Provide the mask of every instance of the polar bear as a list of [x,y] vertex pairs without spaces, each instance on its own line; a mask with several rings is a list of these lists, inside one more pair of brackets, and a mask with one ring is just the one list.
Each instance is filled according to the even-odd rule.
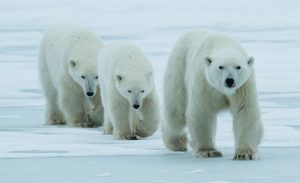
[[66,124],[73,127],[89,127],[100,126],[103,120],[103,109],[101,101],[100,90],[98,83],[97,62],[97,56],[99,51],[103,46],[103,42],[96,34],[76,25],[60,24],[49,29],[41,42],[39,50],[39,70],[42,87],[46,100],[46,118],[47,124]]
[[185,127],[187,126],[191,139],[190,144],[194,152],[198,155],[205,157],[219,157],[223,154],[215,148],[215,144],[216,122],[218,113],[222,110],[229,108],[233,117],[233,126],[235,141],[235,152],[234,159],[255,159],[257,156],[257,149],[262,138],[263,130],[261,120],[255,81],[255,76],[253,67],[254,59],[248,56],[246,52],[238,42],[224,35],[203,30],[203,31],[188,32],[179,39],[171,53],[166,70],[164,80],[164,107],[165,119],[162,126],[163,138],[166,147],[174,151],[187,151],[187,136]]
[[155,90],[153,78],[153,70],[151,65],[149,62],[137,47],[125,41],[115,41],[105,46],[100,52],[98,58],[98,66],[100,78],[99,80],[101,88],[102,98],[104,109],[104,134],[113,134],[115,139],[137,139],[140,137],[147,137],[153,134],[158,128],[160,120],[158,97]]

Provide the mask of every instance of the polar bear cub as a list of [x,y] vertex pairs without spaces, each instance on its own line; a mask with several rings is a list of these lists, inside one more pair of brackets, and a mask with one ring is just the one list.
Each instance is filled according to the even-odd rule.
[[42,87],[46,100],[46,116],[47,124],[62,124],[67,123],[67,125],[77,127],[86,127],[101,126],[103,115],[103,111],[100,94],[100,89],[98,84],[97,61],[97,56],[99,51],[103,46],[102,40],[94,33],[84,28],[78,26],[66,24],[61,24],[53,27],[46,33],[40,45],[39,52],[39,70]]
[[200,31],[196,32],[190,32],[184,35],[179,39],[174,48],[169,59],[164,79],[164,102],[165,120],[163,123],[163,139],[166,146],[170,149],[176,151],[187,151],[187,136],[185,127],[187,126],[190,134],[191,140],[190,144],[195,153],[207,157],[218,157],[223,154],[215,148],[215,143],[216,123],[217,115],[221,110],[228,108],[233,116],[233,127],[235,139],[235,154],[234,159],[255,159],[257,155],[257,149],[262,138],[263,130],[261,120],[255,81],[255,76],[253,67],[254,59],[248,56],[246,52],[238,42],[226,36],[216,33],[205,31]]
[[101,88],[102,98],[104,109],[104,126],[105,134],[113,134],[116,139],[136,139],[140,137],[147,137],[153,134],[157,130],[160,119],[158,97],[155,91],[153,76],[153,70],[150,63],[138,48],[130,43],[122,41],[118,41],[106,45],[100,52],[98,58],[98,64],[100,79],[99,79]]

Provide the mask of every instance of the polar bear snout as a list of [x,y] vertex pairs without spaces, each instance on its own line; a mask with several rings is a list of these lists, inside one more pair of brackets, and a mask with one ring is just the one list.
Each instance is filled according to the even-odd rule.
[[125,96],[129,101],[129,105],[135,109],[137,109],[141,108],[142,104],[143,96],[142,94],[145,92],[141,92],[145,90],[139,91],[140,90],[129,89],[128,91],[127,89],[127,94]]
[[139,109],[141,106],[141,96],[139,95],[134,95],[132,98],[132,107],[135,109]]
[[229,88],[235,87],[235,80],[232,78],[226,78],[225,81],[225,86]]
[[85,77],[88,79],[85,79],[81,80],[81,84],[83,91],[85,95],[85,96],[90,98],[95,96],[97,92],[98,83],[96,78],[92,77]]

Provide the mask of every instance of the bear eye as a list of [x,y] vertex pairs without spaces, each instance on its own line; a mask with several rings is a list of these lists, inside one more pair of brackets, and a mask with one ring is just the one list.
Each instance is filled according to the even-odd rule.
[[242,68],[240,66],[236,66],[236,69],[239,70]]
[[132,93],[132,91],[130,90],[128,90],[128,93]]
[[219,69],[222,70],[225,68],[223,66],[219,66]]
[[144,93],[144,90],[142,90],[141,93]]
[[82,79],[86,79],[86,77],[82,75],[81,77]]
[[100,77],[96,76],[95,79],[98,79]]
[[121,81],[122,80],[122,76],[118,75],[116,77],[117,81]]

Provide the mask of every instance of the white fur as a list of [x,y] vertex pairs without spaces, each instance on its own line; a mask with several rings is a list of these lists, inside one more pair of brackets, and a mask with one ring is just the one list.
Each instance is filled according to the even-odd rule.
[[[252,66],[254,61],[252,57],[249,57],[240,44],[231,38],[219,34],[206,31],[189,32],[182,36],[176,44],[170,56],[165,75],[164,82],[164,92],[165,120],[163,124],[163,137],[165,145],[170,149],[176,151],[183,151],[187,150],[187,142],[186,127],[187,125],[191,138],[190,144],[196,154],[208,157],[215,157],[222,156],[221,152],[216,149],[215,144],[216,123],[217,115],[222,109],[230,109],[233,116],[233,121],[235,141],[235,159],[255,159],[257,153],[257,149],[262,137],[263,129],[260,118],[260,112],[256,89],[254,70]],[[234,80],[232,87],[226,87],[226,78],[230,78]]]
[[53,27],[46,33],[40,45],[39,54],[39,69],[42,86],[46,99],[47,109],[46,116],[47,124],[62,124],[66,123],[70,126],[80,127],[93,126],[97,126],[101,125],[103,116],[102,113],[103,112],[100,94],[100,89],[98,84],[97,61],[97,57],[99,50],[103,47],[103,43],[97,35],[83,28],[73,25],[65,24],[61,24]]
[[[105,134],[113,134],[116,139],[135,139],[138,137],[146,137],[152,135],[158,128],[160,118],[158,98],[154,86],[152,74],[153,70],[151,65],[138,48],[127,42],[115,42],[105,46],[105,48],[100,51],[98,58],[98,64],[102,97],[104,109],[104,122]],[[140,106],[138,109],[134,109],[133,105]]]

